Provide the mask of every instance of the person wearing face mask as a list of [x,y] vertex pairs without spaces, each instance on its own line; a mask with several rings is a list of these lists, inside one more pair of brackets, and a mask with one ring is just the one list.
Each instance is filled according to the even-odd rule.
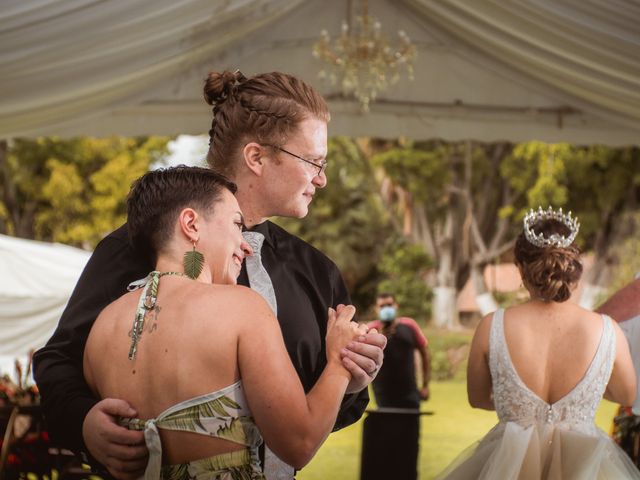
[[[369,328],[376,328],[387,337],[387,345],[385,349],[385,360],[372,384],[375,397],[378,407],[387,408],[397,408],[420,409],[420,401],[429,399],[430,359],[427,340],[414,319],[407,317],[398,317],[398,305],[393,294],[389,293],[380,293],[376,300],[376,310],[378,319],[368,324]],[[418,389],[416,379],[416,365],[414,352],[417,350],[420,354],[422,371],[422,386]]]

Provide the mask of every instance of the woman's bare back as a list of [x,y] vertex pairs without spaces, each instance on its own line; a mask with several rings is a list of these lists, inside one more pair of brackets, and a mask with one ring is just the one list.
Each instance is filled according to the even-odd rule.
[[[85,353],[85,377],[99,397],[122,398],[134,407],[141,419],[154,418],[168,408],[188,399],[217,391],[242,379],[243,392],[253,419],[265,441],[280,458],[298,468],[307,463],[333,426],[350,377],[343,365],[340,353],[347,345],[366,331],[351,320],[356,310],[349,305],[328,310],[326,342],[327,365],[311,391],[306,394],[288,355],[278,322],[269,306],[259,294],[245,287],[205,284],[178,277],[169,277],[161,282],[155,309],[147,316],[134,362],[127,358],[132,339],[129,337],[140,293],[127,294],[103,311],[91,331]],[[187,432],[161,431],[164,461],[170,463],[182,463],[243,448],[240,444]]]
[[[201,395],[217,391],[238,381],[240,377],[237,361],[229,360],[237,358],[238,326],[241,321],[229,306],[229,298],[248,290],[244,287],[205,284],[187,279],[162,277],[156,306],[147,316],[134,361],[128,359],[134,317],[141,291],[132,292],[123,296],[104,310],[94,324],[87,345],[84,365],[89,365],[92,382],[101,398],[124,398],[137,409],[139,419],[154,418],[168,408],[181,402]],[[203,437],[189,432],[161,431],[165,454],[170,463],[180,463],[219,453],[242,449],[243,446],[223,439]]]
[[505,313],[504,327],[506,342],[514,368],[525,385],[545,402],[553,404],[568,394],[580,381],[587,371],[598,348],[603,330],[603,321],[601,316],[583,309],[572,303],[545,303],[535,301],[507,309]]
[[[101,313],[92,330],[87,349],[95,383],[101,397],[127,398],[138,411],[141,418],[153,418],[167,408],[181,401],[228,386],[239,379],[237,362],[229,360],[237,358],[238,321],[222,296],[245,287],[209,285],[181,278],[164,278],[161,282],[156,306],[147,316],[134,361],[127,359],[131,341],[131,331],[140,291],[132,292],[120,298]],[[106,344],[99,339],[108,337]],[[193,382],[194,375],[199,382]]]

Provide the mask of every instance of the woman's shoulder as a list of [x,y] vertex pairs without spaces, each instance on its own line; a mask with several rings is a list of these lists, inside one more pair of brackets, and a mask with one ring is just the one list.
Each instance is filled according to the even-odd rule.
[[[124,329],[130,329],[134,319],[135,310],[139,297],[135,292],[128,292],[110,303],[100,312],[93,323],[89,332],[89,337],[88,344],[99,339],[111,338],[111,337]],[[103,343],[100,339],[97,343]]]
[[244,315],[249,315],[253,316],[265,309],[271,312],[270,307],[260,294],[248,287],[240,285],[228,285],[196,283],[193,288],[194,306],[212,311],[230,311],[234,312],[235,316]]
[[584,308],[573,302],[554,303],[547,305],[542,305],[530,302],[506,308],[504,315],[506,324],[510,323],[512,320],[520,326],[526,329],[529,328],[540,332],[540,325],[546,323],[555,326],[549,330],[570,332],[574,334],[581,332],[592,332],[598,334],[602,331],[603,325],[603,315]]
[[226,303],[240,300],[250,302],[259,301],[262,297],[256,292],[247,286],[239,285],[209,284],[198,282],[193,282],[192,287],[199,292],[197,297],[200,301],[207,302],[219,302],[221,297],[225,299]]
[[121,317],[123,312],[133,311],[139,300],[140,291],[135,291],[127,292],[110,303],[99,313],[95,323],[107,322],[112,323],[113,319]]

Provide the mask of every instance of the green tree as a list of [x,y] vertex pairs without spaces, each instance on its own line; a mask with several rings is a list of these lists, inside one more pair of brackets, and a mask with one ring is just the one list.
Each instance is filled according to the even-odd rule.
[[392,293],[400,306],[400,315],[412,317],[417,320],[426,322],[431,317],[431,291],[426,284],[426,278],[430,269],[434,266],[432,261],[421,246],[409,243],[402,237],[398,236],[389,241],[379,263],[379,271],[383,279],[378,285],[378,293]]
[[161,160],[167,153],[168,137],[127,138],[123,137],[97,138],[81,137],[65,140],[54,138],[40,138],[35,140],[17,139],[0,154],[0,175],[2,179],[0,211],[3,221],[0,225],[2,232],[25,238],[62,242],[91,248],[107,233],[121,225],[126,219],[126,196],[133,181],[147,171],[150,165]]
[[611,281],[608,287],[606,294],[599,300],[603,300],[628,283],[638,275],[640,274],[640,236],[636,233],[640,231],[640,212],[628,213],[623,220],[623,222],[628,222],[635,233],[625,238],[612,247],[617,254],[618,260],[614,265],[611,274]]
[[[481,145],[470,141],[450,144],[438,141],[415,144],[398,144],[389,149],[373,155],[371,162],[382,170],[381,191],[382,197],[395,218],[394,224],[411,243],[421,245],[436,264],[436,273],[433,278],[434,301],[433,312],[436,325],[453,327],[458,324],[456,304],[457,295],[473,272],[482,270],[486,264],[507,250],[511,244],[511,226],[514,209],[504,209],[518,201],[518,195],[501,179],[499,165],[512,149],[508,144]],[[474,277],[481,279],[481,274]]]
[[[615,148],[597,145],[584,147],[565,144],[546,144],[542,142],[530,142],[517,145],[501,167],[502,174],[514,190],[527,197],[525,209],[551,205],[570,210],[579,217],[581,228],[577,241],[584,251],[592,251],[596,258],[588,276],[581,303],[592,306],[611,281],[611,266],[628,259],[619,258],[617,246],[625,239],[632,236],[636,230],[629,217],[638,208],[637,204],[640,197],[640,151],[637,147]],[[520,211],[515,218],[521,218],[525,211]]]
[[567,159],[567,184],[569,195],[567,207],[577,213],[581,224],[580,238],[585,248],[593,252],[595,260],[586,280],[589,287],[584,292],[582,302],[591,306],[613,280],[611,266],[634,260],[619,254],[621,245],[639,232],[633,217],[638,211],[638,201],[640,197],[640,149],[636,147],[614,148],[596,145],[577,149],[576,154]]

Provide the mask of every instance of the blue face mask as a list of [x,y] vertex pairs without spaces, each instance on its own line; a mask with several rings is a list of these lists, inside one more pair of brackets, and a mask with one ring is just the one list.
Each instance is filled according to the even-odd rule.
[[389,322],[393,321],[396,317],[397,312],[395,307],[391,306],[385,306],[380,309],[379,315],[381,321],[385,322]]

